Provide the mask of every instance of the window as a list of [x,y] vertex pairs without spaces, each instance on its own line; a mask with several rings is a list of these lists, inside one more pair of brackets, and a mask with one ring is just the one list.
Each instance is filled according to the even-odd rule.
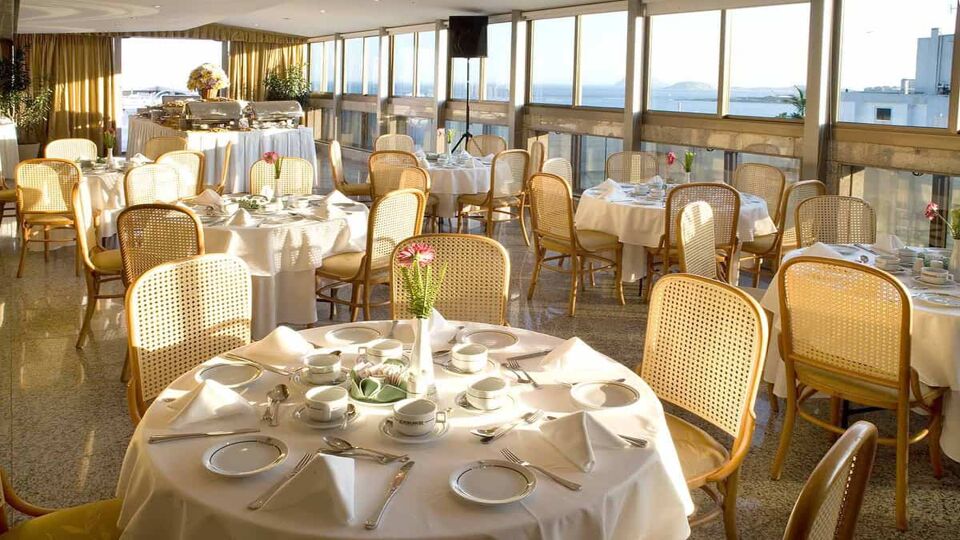
[[[492,124],[470,123],[470,130],[472,135],[490,134],[498,136],[508,141],[509,130],[507,126],[503,125]],[[460,140],[465,126],[465,122],[459,121],[446,121],[446,129],[452,133],[452,137],[448,139],[452,141],[448,146],[448,152]],[[460,149],[463,149],[462,143]]]
[[344,93],[349,94],[361,94],[363,91],[363,38],[352,38],[344,41]]
[[[956,3],[942,0],[845,0],[843,4],[843,23],[841,41],[839,121],[927,127],[947,127],[954,33],[956,21]],[[886,109],[885,119],[881,119],[881,109]]]
[[470,100],[479,100],[480,66],[482,62],[478,59],[471,59],[459,58],[454,58],[452,61],[451,97],[454,99],[466,99],[467,93],[467,69],[469,63],[469,84]]
[[376,36],[364,38],[364,64],[365,68],[364,79],[366,84],[364,93],[367,95],[376,95],[379,90],[379,72],[380,38]]
[[[197,95],[187,89],[186,85],[189,73],[202,62],[221,66],[223,47],[222,42],[210,40],[158,38],[124,38],[121,47],[121,68],[123,75],[121,86],[121,112],[116,126],[123,132],[127,127],[129,115],[135,114],[138,108],[160,104],[164,95]],[[118,138],[121,145],[121,151],[125,150],[127,137],[122,136]],[[155,54],[159,50],[166,51],[162,57]]]
[[730,61],[730,94],[728,112],[732,115],[764,117],[803,118],[805,111],[805,94],[809,24],[809,3],[728,10],[727,15],[727,33],[731,36]]
[[744,152],[739,152],[739,163],[758,163],[770,165],[778,168],[783,172],[788,183],[793,183],[799,181],[800,160],[796,158],[780,156],[775,156],[760,154],[755,154]]
[[531,87],[531,103],[573,105],[573,89],[575,17],[562,18],[537,20],[533,21],[531,63],[530,69]]
[[423,97],[434,97],[434,82],[436,51],[436,35],[434,31],[427,31],[417,33],[417,49],[416,53],[417,71],[417,95]]
[[325,41],[324,52],[325,58],[324,63],[325,79],[323,88],[326,93],[334,93],[336,78],[336,41]]
[[310,44],[310,88],[313,93],[332,93],[335,81],[335,41],[327,41],[325,42],[316,42]]
[[357,111],[352,111],[344,110],[341,114],[341,127],[340,141],[343,146],[347,147],[362,148],[363,138],[364,113]]
[[398,96],[412,96],[414,88],[415,36],[413,33],[394,35],[393,40],[393,95]]
[[619,108],[624,107],[625,81],[627,17],[626,12],[614,12],[581,16],[581,49],[579,54],[581,106],[589,106]]
[[675,167],[668,169],[665,162],[666,154],[671,151],[682,157],[686,151],[693,151],[695,155],[691,179],[695,182],[723,182],[725,177],[724,166],[725,151],[703,148],[645,142],[641,144],[641,151],[655,152],[658,156],[658,161],[662,177],[667,180],[679,180],[683,168]]
[[510,52],[511,42],[511,23],[506,23],[490,24],[487,29],[488,55],[483,62],[485,85],[485,91],[484,100],[497,101],[510,101],[510,90],[511,58]]
[[394,119],[394,133],[410,135],[414,141],[415,147],[423,149],[426,152],[432,152],[436,151],[436,141],[435,120],[428,118],[396,116]]
[[605,174],[606,160],[611,154],[622,151],[623,147],[622,139],[585,135],[581,135],[580,140],[580,153],[578,177],[578,190],[581,191],[598,185],[606,179]]
[[716,114],[717,110],[717,85],[719,69],[720,11],[707,11],[653,16],[650,21],[650,96],[649,109],[676,112],[690,112]]

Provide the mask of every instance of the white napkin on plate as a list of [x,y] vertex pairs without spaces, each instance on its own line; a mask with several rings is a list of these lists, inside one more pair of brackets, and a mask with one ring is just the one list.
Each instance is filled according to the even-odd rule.
[[297,332],[286,326],[279,326],[263,338],[263,339],[248,345],[238,351],[242,355],[263,362],[287,365],[300,363],[303,356],[314,351],[314,346],[305,339]]
[[595,188],[599,198],[611,200],[625,199],[627,196],[621,186],[615,181],[611,179],[607,179]]
[[549,443],[553,446],[565,457],[584,472],[590,472],[596,464],[596,456],[595,451],[601,449],[621,449],[626,447],[627,443],[594,418],[590,412],[579,412],[561,418],[543,423],[540,427],[541,432]]
[[174,414],[169,423],[170,427],[181,428],[211,420],[236,419],[252,426],[257,426],[256,411],[252,405],[236,392],[213,380],[205,380],[193,389],[166,405]]
[[273,186],[268,184],[269,185],[265,185],[261,188],[260,195],[265,197],[269,200],[273,200],[275,192]]
[[572,337],[556,347],[541,360],[540,366],[542,371],[553,373],[557,381],[573,383],[589,380],[601,380],[618,376],[614,370],[615,364],[608,361],[606,356],[595,350],[577,337]]
[[820,242],[815,243],[804,250],[803,256],[811,256],[838,259],[843,259],[844,257],[830,246]]
[[324,202],[325,206],[329,209],[331,207],[335,204],[341,203],[345,203],[354,204],[355,202],[339,191],[336,190],[328,194]]
[[876,241],[872,246],[875,250],[889,254],[897,255],[899,250],[905,247],[905,243],[896,235],[887,233],[882,233],[877,235]]
[[217,193],[210,189],[205,189],[202,193],[193,198],[191,202],[198,205],[213,206],[220,207],[223,203],[223,198]]
[[309,508],[311,515],[325,514],[322,518],[330,517],[340,524],[350,524],[354,519],[355,509],[354,505],[355,493],[355,460],[326,454],[317,454],[303,470],[283,485],[277,493],[264,505],[264,510],[281,510],[294,507],[301,508]]
[[153,162],[151,160],[141,153],[138,153],[128,160],[138,165],[142,165],[143,164]]
[[236,211],[224,224],[225,226],[236,227],[255,227],[259,225],[258,220],[254,219],[252,215],[245,209],[241,208]]

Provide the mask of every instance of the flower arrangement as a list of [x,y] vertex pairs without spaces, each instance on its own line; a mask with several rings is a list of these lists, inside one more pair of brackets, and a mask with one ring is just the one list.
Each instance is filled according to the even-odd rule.
[[116,148],[116,131],[114,127],[109,127],[104,130],[103,135],[103,144],[106,149],[112,149]]
[[429,318],[437,299],[445,276],[446,268],[445,263],[436,273],[433,266],[436,256],[434,248],[428,244],[416,242],[405,247],[398,252],[396,258],[399,265],[404,287],[411,298],[411,312],[417,319],[425,319]]
[[274,175],[275,180],[279,180],[281,176],[282,165],[283,157],[279,153],[272,151],[268,151],[263,154],[262,159],[267,163],[274,166]]
[[205,63],[192,70],[187,81],[187,89],[203,93],[213,93],[221,89],[229,87],[229,80],[226,74],[221,67],[210,63]]
[[939,206],[933,202],[929,202],[924,209],[924,214],[927,220],[932,222],[936,219],[940,220],[946,225],[950,232],[953,239],[960,240],[960,208],[951,209],[948,213],[949,219],[945,218],[941,212]]
[[686,151],[684,154],[683,168],[686,173],[691,173],[695,158],[696,154],[691,151]]

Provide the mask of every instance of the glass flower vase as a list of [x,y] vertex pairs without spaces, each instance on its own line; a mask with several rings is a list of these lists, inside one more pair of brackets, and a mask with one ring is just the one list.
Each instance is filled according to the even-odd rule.
[[416,318],[415,323],[415,337],[408,364],[405,384],[408,397],[421,398],[428,398],[436,395],[435,379],[429,322],[428,318]]

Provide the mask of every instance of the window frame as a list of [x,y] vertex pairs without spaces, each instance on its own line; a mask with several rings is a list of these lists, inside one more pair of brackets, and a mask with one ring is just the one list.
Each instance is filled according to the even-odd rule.
[[[315,60],[313,52],[313,45],[318,44],[322,44],[322,49],[319,60],[320,64],[321,76],[320,90],[316,91],[311,88],[310,95],[318,97],[329,97],[336,93],[336,73],[337,51],[337,40],[332,38],[309,42],[307,47],[308,61],[308,74],[313,65]],[[334,64],[333,68],[328,70],[326,63],[327,56],[326,49],[329,46],[334,47],[334,51],[333,60]],[[333,80],[331,85],[332,91],[326,91],[327,85],[331,82],[328,77],[332,74]]]
[[[481,102],[495,104],[507,104],[507,101],[497,100],[488,100],[486,88],[487,64],[488,57],[481,57],[478,72],[479,73],[477,99],[470,99],[471,103],[476,103]],[[467,101],[465,98],[453,98],[454,80],[454,58],[447,55],[447,70],[446,93],[448,101],[463,102]],[[497,24],[510,24],[509,22],[497,20],[488,23],[488,27]],[[510,69],[514,69],[512,57],[510,60]],[[527,38],[529,43],[530,37]],[[469,89],[467,94],[469,97]],[[469,72],[469,66],[467,68]]]

